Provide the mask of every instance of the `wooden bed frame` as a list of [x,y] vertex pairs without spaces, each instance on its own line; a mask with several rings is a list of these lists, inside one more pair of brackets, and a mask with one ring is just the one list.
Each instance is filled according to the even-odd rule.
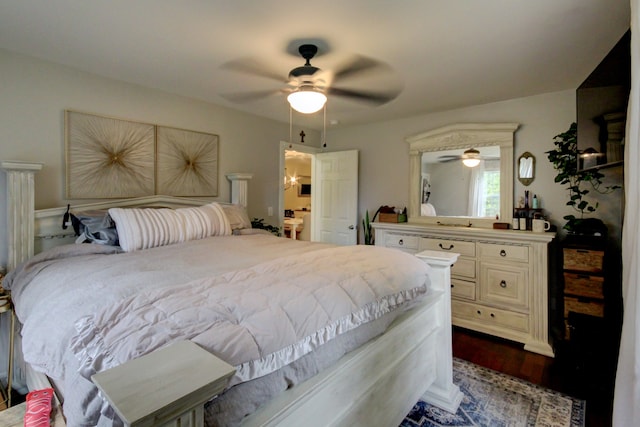
[[[251,415],[243,424],[247,426],[299,426],[302,419],[309,426],[341,426],[398,425],[418,400],[423,399],[450,412],[456,412],[463,395],[452,380],[451,317],[450,296],[450,267],[457,259],[457,254],[426,251],[416,255],[432,266],[431,289],[423,302],[405,313],[393,323],[386,333],[346,355],[333,367],[288,390]],[[61,230],[61,219],[67,207],[34,211],[34,174],[41,168],[41,164],[17,162],[0,162],[0,166],[7,174],[8,270],[41,250],[74,240],[72,229]],[[76,211],[121,206],[169,206],[174,207],[200,205],[208,200],[157,196],[78,205],[71,207]],[[231,201],[246,206],[249,174],[228,174],[232,187]],[[51,386],[47,378],[27,367],[27,384],[30,390]]]

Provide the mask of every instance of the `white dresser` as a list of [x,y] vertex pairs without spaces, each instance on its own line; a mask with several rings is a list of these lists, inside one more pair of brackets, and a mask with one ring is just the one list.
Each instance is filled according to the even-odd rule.
[[549,334],[549,246],[555,237],[555,233],[535,233],[528,231],[519,231],[403,223],[373,223],[376,245],[391,247],[412,253],[427,250],[447,251],[459,253],[460,257],[452,269],[452,320],[455,325],[523,343],[526,350],[554,357],[554,353]]

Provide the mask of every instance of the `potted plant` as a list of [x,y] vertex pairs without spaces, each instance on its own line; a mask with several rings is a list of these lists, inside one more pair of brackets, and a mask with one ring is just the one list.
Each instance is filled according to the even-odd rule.
[[378,208],[370,222],[369,215],[368,210],[365,212],[365,216],[362,221],[363,225],[363,232],[364,236],[363,237],[365,245],[374,245],[374,235],[372,227],[371,222],[375,222],[377,216],[380,211],[380,208]]
[[279,227],[264,223],[264,219],[253,218],[251,221],[252,228],[257,229],[263,229],[279,237],[281,236],[281,232]]
[[585,198],[591,189],[601,194],[607,194],[621,187],[617,185],[609,186],[602,186],[604,175],[597,169],[579,170],[578,168],[577,127],[576,123],[572,123],[568,130],[554,137],[555,149],[546,152],[548,160],[552,163],[554,168],[558,172],[555,178],[555,182],[566,186],[569,193],[569,201],[565,204],[572,207],[580,215],[567,215],[563,217],[567,222],[563,228],[574,233],[587,223],[597,221],[592,218],[584,218],[585,214],[591,214],[595,212],[599,205],[597,201],[594,203]]

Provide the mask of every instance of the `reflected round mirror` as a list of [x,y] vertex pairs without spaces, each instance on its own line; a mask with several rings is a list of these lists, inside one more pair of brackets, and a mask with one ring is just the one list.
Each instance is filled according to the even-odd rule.
[[518,178],[521,183],[525,186],[530,185],[533,181],[535,177],[535,158],[530,152],[524,152],[518,159],[517,166]]
[[[469,225],[481,227],[491,227],[497,216],[502,222],[510,222],[513,210],[513,134],[519,125],[515,123],[502,123],[482,124],[459,124],[447,126],[407,138],[410,148],[410,193],[409,216],[410,221],[448,225]],[[470,153],[481,161],[463,163]]]

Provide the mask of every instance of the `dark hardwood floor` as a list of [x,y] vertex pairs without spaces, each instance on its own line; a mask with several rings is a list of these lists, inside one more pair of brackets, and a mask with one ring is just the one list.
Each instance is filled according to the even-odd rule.
[[478,365],[516,377],[569,395],[586,401],[586,427],[602,427],[611,426],[611,416],[613,396],[613,373],[616,368],[605,367],[597,372],[588,372],[572,362],[566,355],[559,354],[555,359],[523,350],[523,345],[463,329],[454,327],[453,334],[453,355],[458,358],[469,361]]

